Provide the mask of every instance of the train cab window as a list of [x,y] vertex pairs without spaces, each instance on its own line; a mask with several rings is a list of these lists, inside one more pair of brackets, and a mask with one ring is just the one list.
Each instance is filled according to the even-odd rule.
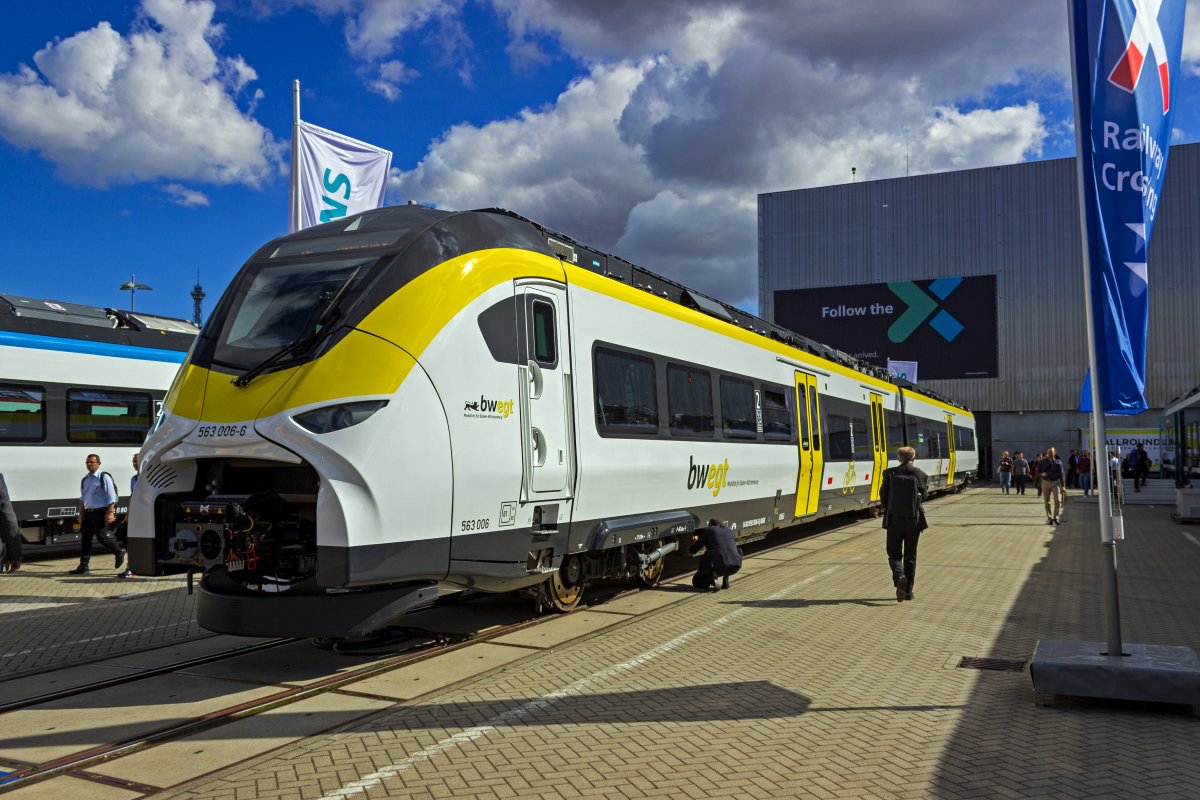
[[534,360],[543,366],[553,369],[557,362],[556,343],[556,331],[554,317],[554,306],[548,302],[536,300],[532,303],[531,328],[531,347]]
[[43,388],[17,385],[0,385],[0,442],[37,442],[45,439],[45,424],[46,414],[45,393]]
[[756,399],[753,384],[748,381],[722,376],[720,380],[722,424],[722,431],[725,438],[746,439],[755,439],[757,435]]
[[78,443],[142,445],[152,422],[153,401],[149,394],[97,389],[72,389],[67,391],[67,435],[69,441]]
[[670,430],[672,435],[711,437],[714,430],[714,418],[712,404],[711,378],[708,372],[674,364],[667,364],[667,377],[668,407],[670,418]]
[[658,430],[658,405],[654,362],[649,358],[597,347],[594,354],[595,404],[596,427],[603,434],[656,435]]
[[787,391],[782,387],[764,385],[762,393],[763,409],[764,439],[768,441],[777,441],[792,442],[792,419],[786,399]]

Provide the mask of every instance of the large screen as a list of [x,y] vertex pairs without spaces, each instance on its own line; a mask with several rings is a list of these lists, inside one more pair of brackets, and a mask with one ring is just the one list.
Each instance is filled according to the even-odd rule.
[[774,297],[774,322],[817,341],[837,348],[870,363],[885,367],[888,359],[918,362],[918,379],[995,378],[998,374],[996,276],[992,275],[793,290],[776,291]]

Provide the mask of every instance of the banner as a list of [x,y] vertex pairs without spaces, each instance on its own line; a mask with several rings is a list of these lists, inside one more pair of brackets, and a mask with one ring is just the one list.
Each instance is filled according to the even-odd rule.
[[[1148,287],[1147,250],[1160,198],[1167,162],[1173,107],[1172,90],[1181,78],[1180,61],[1186,0],[1071,0],[1076,119],[1081,128],[1078,138],[1091,287],[1092,332],[1097,359],[1101,400],[1105,413],[1138,414],[1148,407],[1144,396],[1148,315]],[[1080,410],[1091,411],[1090,383],[1085,379]]]
[[998,377],[998,335],[996,279],[994,275],[945,277],[933,279],[774,291],[774,323],[881,367],[891,362],[921,362],[924,380]]
[[292,185],[292,209],[297,207],[296,193],[299,192],[299,223],[292,219],[291,232],[364,211],[381,207],[384,203],[387,178],[393,153],[299,120],[297,124],[298,138],[292,145],[296,148],[295,169]]
[[887,370],[894,376],[908,381],[912,383],[917,383],[918,363],[915,361],[898,361],[889,358],[887,361]]

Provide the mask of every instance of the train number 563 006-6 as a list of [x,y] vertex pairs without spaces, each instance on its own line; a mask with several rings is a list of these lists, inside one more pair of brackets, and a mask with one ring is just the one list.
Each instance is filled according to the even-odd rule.
[[490,519],[478,519],[474,520],[465,520],[461,521],[461,531],[484,530],[488,529],[490,526]]

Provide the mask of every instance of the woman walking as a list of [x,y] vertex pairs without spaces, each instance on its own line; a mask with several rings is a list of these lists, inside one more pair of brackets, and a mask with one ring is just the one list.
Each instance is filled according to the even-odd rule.
[[998,470],[1001,489],[1003,494],[1010,494],[1011,485],[1013,473],[1013,462],[1009,455],[1009,451],[1004,451],[999,461]]

